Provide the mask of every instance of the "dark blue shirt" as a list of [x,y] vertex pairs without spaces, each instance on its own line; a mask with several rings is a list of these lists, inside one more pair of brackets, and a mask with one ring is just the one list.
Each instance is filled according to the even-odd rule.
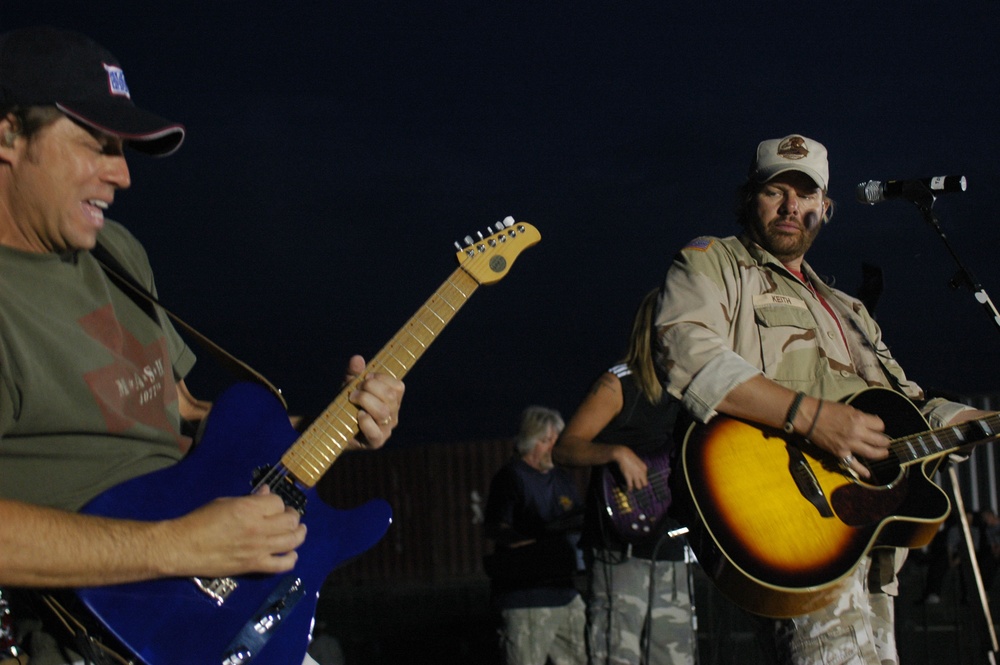
[[507,547],[497,544],[495,553],[487,559],[487,572],[491,574],[491,589],[494,605],[500,609],[528,607],[563,606],[578,594],[573,582],[578,560],[576,545],[579,532],[571,527],[572,518],[582,512],[582,501],[572,476],[562,468],[556,467],[547,472],[538,471],[518,457],[501,467],[491,482],[485,517],[487,531],[495,530],[502,524],[510,526],[521,539],[536,541],[519,547]]

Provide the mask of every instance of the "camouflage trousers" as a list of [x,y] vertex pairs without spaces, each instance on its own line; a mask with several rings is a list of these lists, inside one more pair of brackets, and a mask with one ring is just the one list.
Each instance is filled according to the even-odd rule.
[[545,665],[548,657],[556,665],[586,665],[585,628],[585,605],[578,595],[566,606],[506,609],[501,611],[503,627],[500,632],[502,648],[505,652],[507,665]]
[[[692,611],[687,564],[681,561],[654,561],[631,557],[621,560],[620,555],[597,550],[590,568],[590,596],[588,600],[588,648],[592,665],[693,665],[697,638],[692,623]],[[651,608],[650,587],[653,583]]]
[[[894,628],[894,586],[882,587],[888,591],[872,592],[868,581],[872,558],[865,557],[849,579],[844,593],[837,602],[810,614],[773,622],[774,640],[779,662],[783,665],[898,665]],[[897,571],[904,557],[897,556],[895,562]]]

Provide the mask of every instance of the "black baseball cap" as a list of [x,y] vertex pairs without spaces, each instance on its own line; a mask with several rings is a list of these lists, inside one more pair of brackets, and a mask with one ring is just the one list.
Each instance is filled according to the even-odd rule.
[[162,156],[169,155],[178,149],[185,135],[184,127],[135,106],[125,81],[124,73],[117,59],[102,47],[84,35],[51,27],[41,26],[16,30],[0,35],[0,103],[5,105],[16,104],[20,106],[54,106],[71,118],[95,129],[121,138],[132,148],[148,154]]

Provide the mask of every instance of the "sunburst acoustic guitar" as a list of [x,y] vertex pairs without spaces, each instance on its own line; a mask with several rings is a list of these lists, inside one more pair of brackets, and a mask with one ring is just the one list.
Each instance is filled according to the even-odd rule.
[[844,472],[832,458],[802,440],[789,440],[781,431],[722,416],[688,430],[681,452],[683,473],[675,473],[673,515],[690,528],[689,541],[705,571],[725,595],[750,612],[773,617],[789,617],[810,612],[831,602],[839,593],[843,582],[873,547],[921,547],[929,543],[950,511],[950,499],[931,479],[945,455],[1000,438],[1000,416],[990,415],[955,426],[929,430],[926,420],[909,400],[894,391],[874,387],[856,394],[846,401],[856,408],[881,417],[892,440],[889,459],[867,463],[873,478],[865,483]]

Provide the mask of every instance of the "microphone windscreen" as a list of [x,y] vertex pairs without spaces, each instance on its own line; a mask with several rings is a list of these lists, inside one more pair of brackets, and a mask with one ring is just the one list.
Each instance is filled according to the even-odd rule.
[[882,182],[872,180],[867,182],[858,184],[856,192],[857,200],[862,203],[873,205],[885,200],[883,191]]

